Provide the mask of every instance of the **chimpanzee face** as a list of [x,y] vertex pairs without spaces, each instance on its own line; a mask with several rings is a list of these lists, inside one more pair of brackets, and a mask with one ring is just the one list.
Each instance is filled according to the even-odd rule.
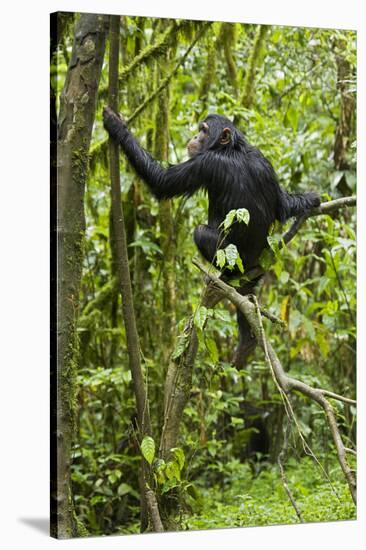
[[187,148],[189,157],[192,158],[203,151],[209,149],[225,146],[231,143],[232,135],[231,129],[225,126],[224,122],[228,122],[224,117],[220,117],[217,115],[210,115],[207,119],[199,124],[199,133],[192,138],[188,144]]
[[199,153],[203,151],[207,142],[209,135],[209,125],[205,122],[199,123],[199,133],[192,138],[187,145],[187,149],[189,157],[191,158],[195,157]]

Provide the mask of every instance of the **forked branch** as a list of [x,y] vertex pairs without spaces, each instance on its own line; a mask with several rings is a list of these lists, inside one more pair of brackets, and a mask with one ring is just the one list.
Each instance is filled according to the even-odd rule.
[[223,292],[226,298],[232,302],[245,316],[259,344],[263,349],[276,383],[282,392],[286,395],[290,392],[297,391],[316,402],[323,408],[336,449],[339,462],[349,487],[352,498],[356,505],[356,481],[347,460],[347,452],[342,440],[333,408],[324,395],[345,401],[347,399],[326,390],[314,388],[307,384],[297,379],[290,376],[285,372],[279,359],[271,344],[267,339],[264,332],[261,327],[261,323],[258,317],[256,305],[251,302],[249,297],[240,295],[235,289],[224,282],[198,262],[192,262],[211,280],[213,284]]

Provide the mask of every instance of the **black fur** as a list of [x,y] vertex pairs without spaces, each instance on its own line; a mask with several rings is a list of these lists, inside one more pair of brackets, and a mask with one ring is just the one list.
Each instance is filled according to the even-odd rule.
[[[137,142],[121,118],[107,107],[104,111],[104,125],[110,135],[118,141],[130,162],[158,200],[184,195],[190,196],[199,189],[206,190],[209,198],[208,225],[199,225],[194,232],[194,240],[201,253],[209,262],[213,261],[218,245],[223,247],[230,243],[235,244],[246,269],[256,266],[262,252],[267,246],[267,239],[269,228],[276,219],[282,222],[320,204],[319,194],[313,192],[290,194],[281,188],[271,164],[258,149],[249,144],[241,133],[228,118],[218,115],[209,115],[204,121],[208,126],[208,133],[198,153],[187,161],[165,169],[150,156]],[[247,227],[242,223],[237,223],[232,226],[224,242],[219,242],[220,231],[219,226],[229,211],[237,208],[246,208],[250,214],[250,221]],[[255,344],[246,321],[240,313],[238,317],[240,333],[238,354],[244,358],[246,345],[251,349]],[[224,129],[229,129],[230,142],[221,143]],[[255,283],[247,285],[241,289],[243,294],[253,292]]]

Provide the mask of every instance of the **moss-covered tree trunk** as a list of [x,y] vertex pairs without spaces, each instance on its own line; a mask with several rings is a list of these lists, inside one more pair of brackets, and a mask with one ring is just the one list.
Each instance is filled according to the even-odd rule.
[[67,538],[82,534],[75,517],[72,503],[70,483],[71,449],[74,429],[75,409],[75,381],[77,354],[76,324],[79,304],[79,290],[83,257],[83,243],[85,227],[84,206],[84,193],[88,162],[88,154],[93,124],[95,116],[97,95],[105,48],[105,42],[108,20],[107,16],[92,14],[81,14],[75,28],[75,37],[72,54],[60,103],[60,111],[58,123],[57,156],[57,228],[54,228],[57,234],[57,369],[52,384],[57,387],[55,396],[56,402],[52,402],[52,438],[57,450],[53,458],[51,496],[51,534],[58,538]]
[[[336,170],[341,172],[345,172],[350,169],[349,156],[353,126],[353,121],[355,109],[355,96],[350,90],[350,82],[354,77],[350,63],[347,58],[343,53],[343,49],[346,45],[342,40],[338,40],[335,45],[335,56],[337,68],[337,85],[340,95],[340,114],[337,122],[334,146],[334,162]],[[336,185],[342,195],[348,195],[351,189],[348,184],[346,175],[344,173]]]
[[[162,321],[161,327],[161,345],[164,363],[166,365],[173,349],[176,327],[176,269],[175,265],[176,249],[176,239],[171,201],[161,201],[159,207],[160,243],[163,256],[163,264],[162,305],[163,309],[161,317]],[[154,157],[161,161],[168,161],[169,151],[169,84],[162,91],[158,97],[155,121],[154,152]],[[166,71],[160,65],[157,69],[157,82],[164,78]],[[168,67],[169,61],[168,56],[166,56],[164,65]]]
[[220,47],[223,47],[227,68],[228,76],[233,89],[234,95],[237,95],[238,91],[238,79],[236,62],[234,54],[235,49],[237,40],[237,25],[234,23],[222,23],[220,28],[219,43]]
[[[240,102],[241,106],[246,109],[251,109],[252,107],[255,95],[255,90],[256,74],[261,65],[262,59],[261,52],[264,45],[264,40],[270,28],[270,26],[258,25],[255,34],[250,54],[246,68],[245,77],[243,87],[243,91],[241,95]],[[240,121],[240,115],[236,115],[234,118],[234,124],[238,124]]]

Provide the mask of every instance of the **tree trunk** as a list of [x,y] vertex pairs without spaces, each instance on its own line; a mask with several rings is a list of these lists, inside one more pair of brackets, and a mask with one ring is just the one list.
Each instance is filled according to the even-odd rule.
[[[128,256],[126,234],[122,205],[120,183],[119,156],[119,146],[113,139],[109,138],[109,145],[112,215],[115,240],[116,266],[116,272],[122,299],[122,311],[126,334],[129,363],[133,384],[136,402],[139,442],[143,441],[144,435],[151,435],[151,427],[149,405],[141,361],[140,345],[136,325]],[[155,495],[149,487],[151,483],[150,467],[144,458],[141,464],[141,473],[139,477],[141,497],[141,531],[146,531],[150,518],[152,529],[159,531],[163,530]],[[109,104],[114,110],[118,110],[118,77],[119,55],[119,38],[120,16],[111,16],[110,25],[109,90]]]
[[[193,369],[198,349],[198,341],[197,332],[194,322],[194,315],[192,315],[188,321],[183,332],[179,337],[183,345],[182,353],[174,360],[170,362],[166,378],[164,392],[164,422],[161,436],[159,452],[160,457],[167,461],[170,457],[171,449],[177,446],[177,442],[179,434],[181,421],[185,407],[189,399],[192,385],[192,377]],[[217,304],[220,299],[220,295],[209,284],[204,291],[201,300],[201,305],[207,308],[212,308]]]
[[[340,115],[337,123],[335,140],[334,145],[334,163],[337,171],[347,171],[350,167],[348,159],[352,132],[353,121],[353,117],[355,110],[355,98],[353,94],[350,90],[349,80],[353,78],[351,64],[342,53],[343,42],[340,39],[336,44],[336,51],[335,56],[337,67],[337,87],[340,93]],[[348,185],[346,175],[344,174],[336,185],[342,195],[347,195],[353,189]]]
[[[252,107],[255,90],[255,81],[256,73],[259,67],[260,55],[266,34],[269,28],[268,26],[258,25],[256,31],[250,55],[247,65],[243,88],[243,92],[240,101],[241,105],[246,109],[250,109]],[[240,117],[238,116],[234,116],[234,124],[238,124]]]
[[75,388],[76,363],[78,354],[78,344],[76,334],[76,325],[79,303],[79,291],[82,267],[85,224],[84,209],[84,194],[90,141],[96,108],[97,94],[104,54],[106,33],[108,20],[107,16],[92,14],[82,14],[75,27],[75,37],[72,54],[60,103],[57,146],[57,172],[51,179],[57,178],[57,227],[51,227],[57,241],[57,365],[53,364],[51,369],[53,393],[51,395],[51,435],[53,448],[55,452],[52,458],[51,475],[51,535],[60,538],[67,538],[82,534],[73,509],[70,482],[71,448],[74,430],[76,405]]
[[[171,201],[161,201],[159,205],[160,243],[163,255],[162,266],[163,271],[162,298],[162,304],[161,343],[164,365],[168,363],[171,353],[173,349],[176,329],[176,270],[175,266],[176,248],[176,239]],[[161,161],[168,161],[169,153],[169,84],[162,91],[158,97],[155,119],[154,152],[154,157]],[[161,79],[166,76],[166,69],[169,65],[169,60],[167,54],[164,59],[165,70],[160,66],[157,67],[157,87]]]

